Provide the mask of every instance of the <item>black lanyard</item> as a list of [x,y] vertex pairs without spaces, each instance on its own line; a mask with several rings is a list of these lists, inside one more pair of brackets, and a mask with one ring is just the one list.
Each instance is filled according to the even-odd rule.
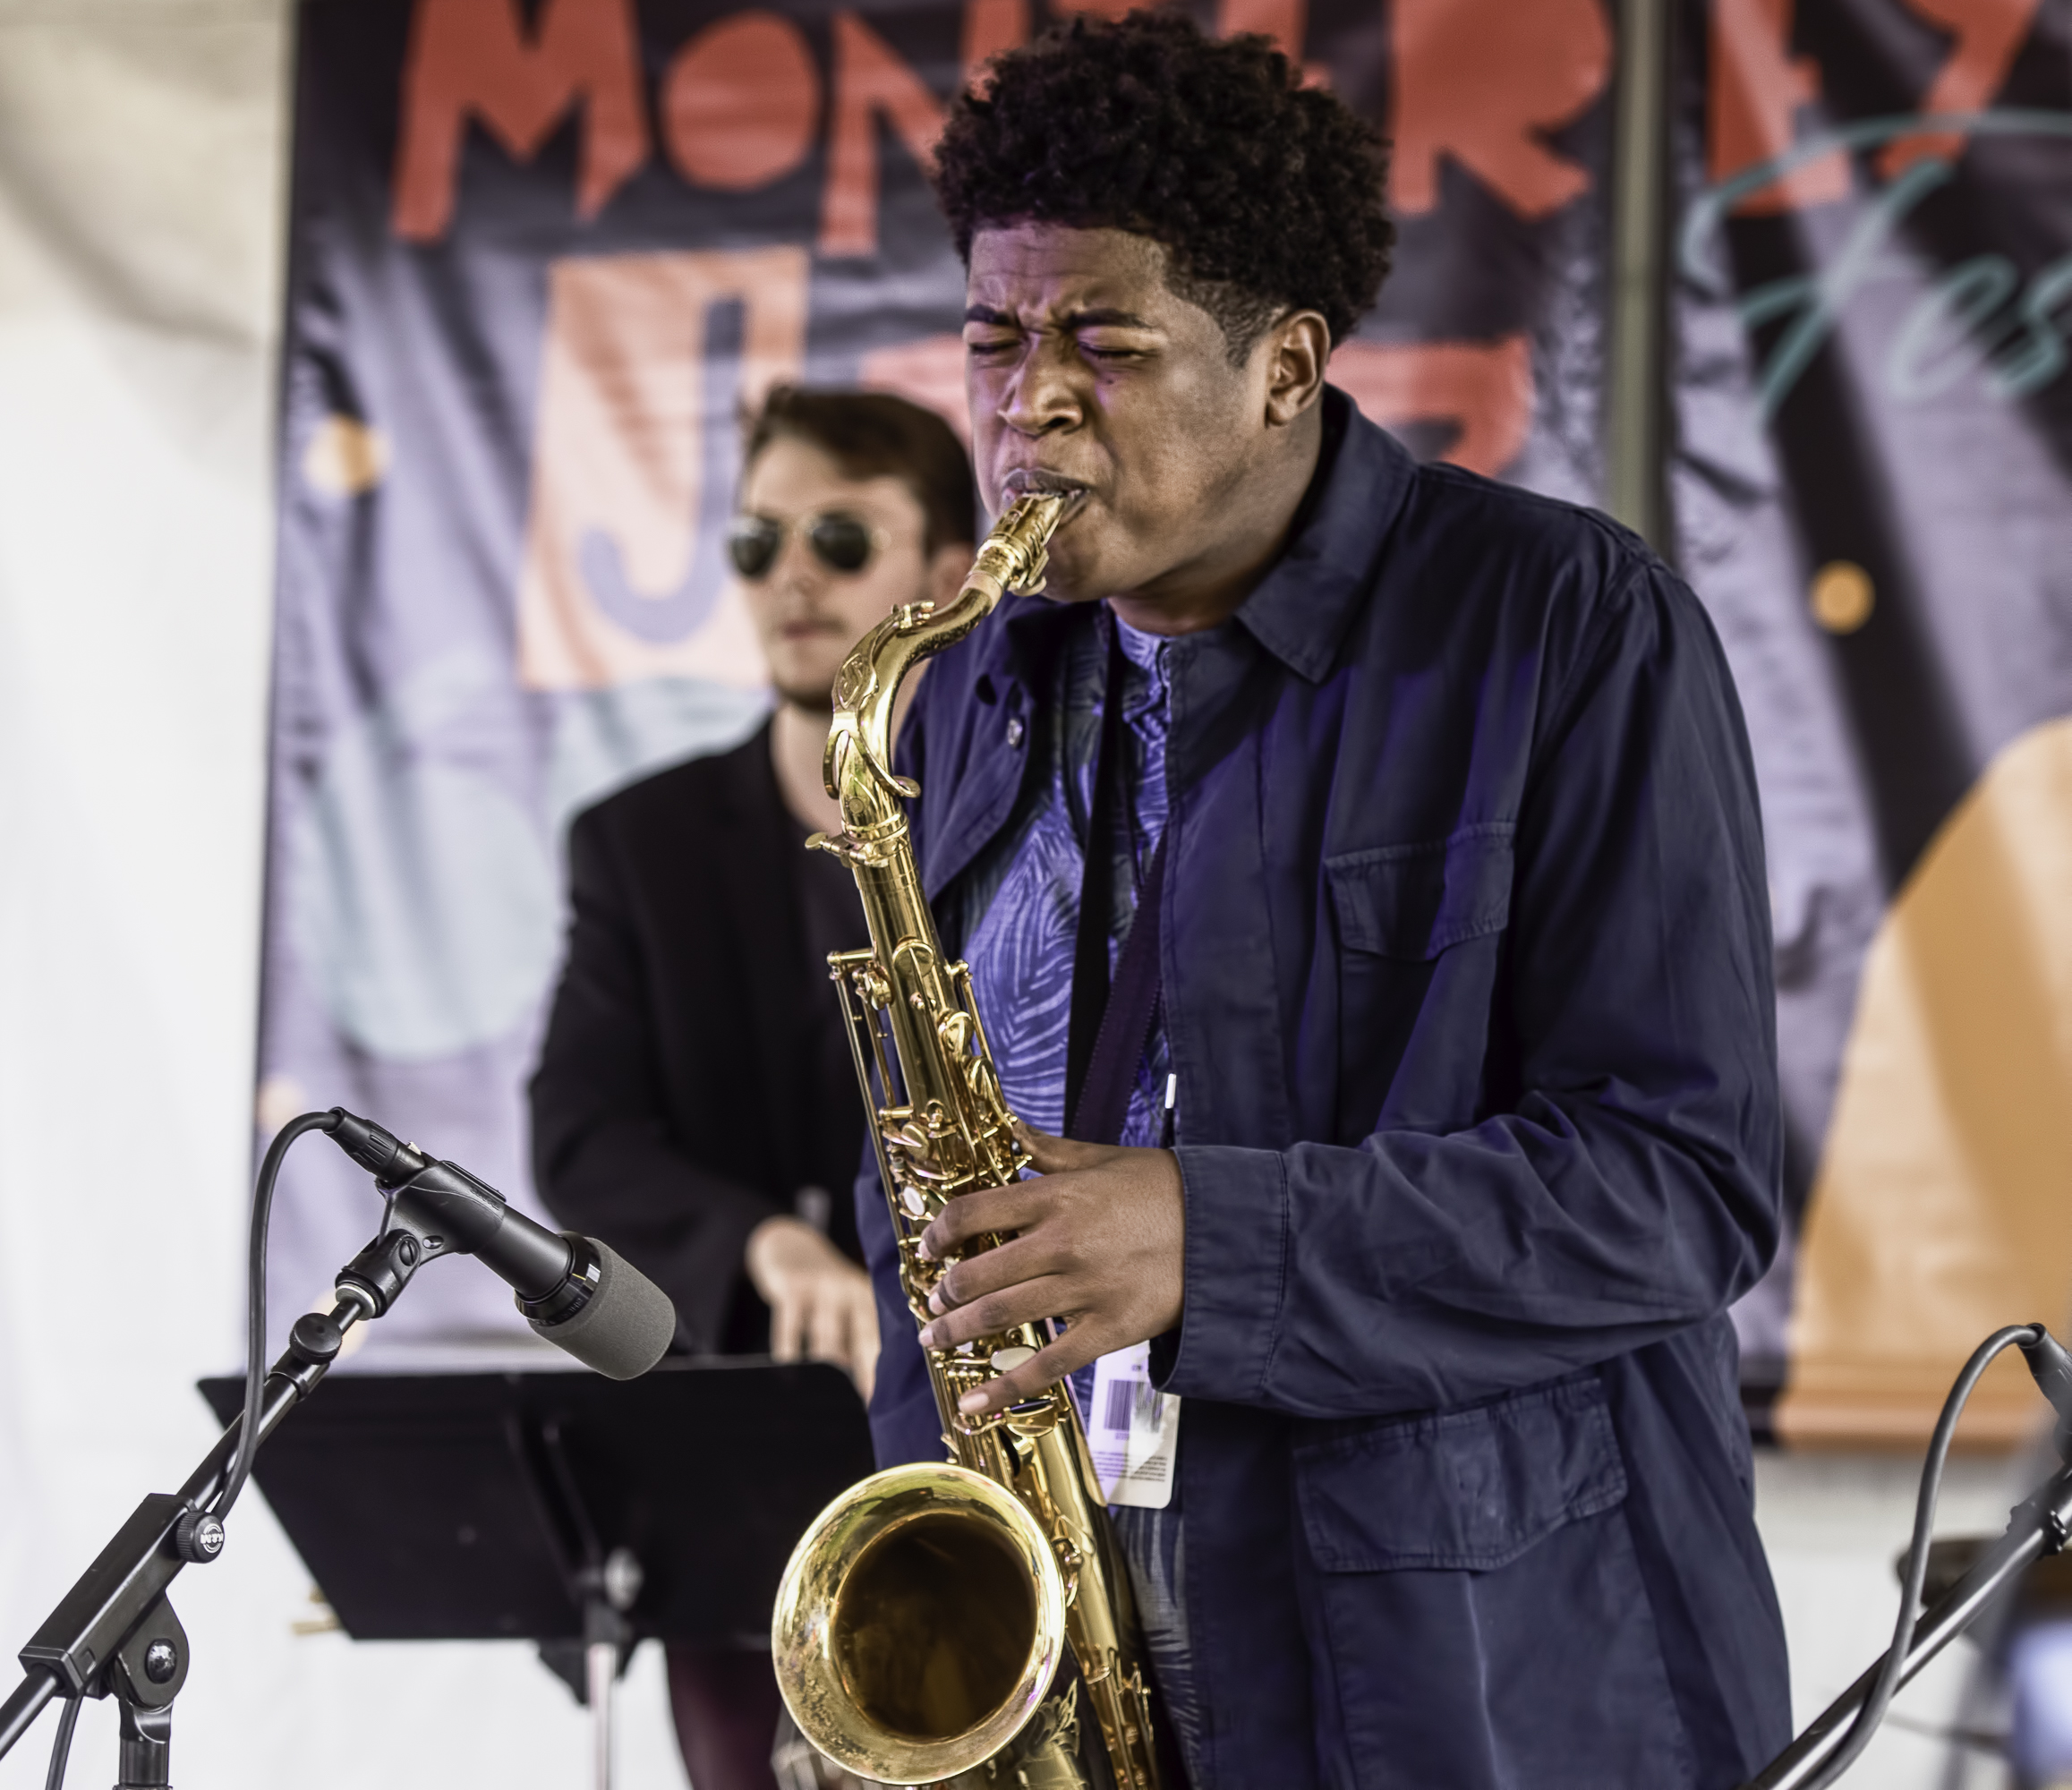
[[1116,788],[1123,780],[1121,740],[1123,678],[1119,631],[1112,617],[1102,617],[1109,644],[1100,733],[1076,935],[1068,1048],[1067,1136],[1084,1141],[1119,1144],[1130,1094],[1159,1010],[1162,988],[1160,946],[1163,879],[1170,818],[1137,893],[1135,911],[1111,979],[1107,951],[1114,908]]

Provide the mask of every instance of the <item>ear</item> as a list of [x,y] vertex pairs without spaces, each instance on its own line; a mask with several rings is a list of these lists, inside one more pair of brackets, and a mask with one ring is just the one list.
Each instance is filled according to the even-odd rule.
[[1264,357],[1265,420],[1269,427],[1286,426],[1312,406],[1321,396],[1331,345],[1327,324],[1319,313],[1308,310],[1294,311],[1268,329],[1254,354]]
[[971,568],[976,550],[971,542],[952,542],[938,548],[929,560],[926,574],[926,596],[940,608],[956,600],[964,575]]

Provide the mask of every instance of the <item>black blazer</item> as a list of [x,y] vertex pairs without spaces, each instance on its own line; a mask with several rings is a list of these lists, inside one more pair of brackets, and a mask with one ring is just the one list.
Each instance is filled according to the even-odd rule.
[[[865,1138],[863,1112],[838,1029],[836,993],[808,948],[803,878],[846,872],[833,860],[809,854],[775,784],[767,725],[738,749],[672,767],[624,789],[576,817],[568,842],[572,914],[566,963],[530,1091],[536,1187],[560,1222],[601,1238],[656,1281],[677,1304],[678,1346],[702,1351],[755,1352],[767,1346],[767,1313],[742,1269],[746,1239],[763,1218],[794,1211],[797,1189],[816,1185],[832,1195],[828,1233],[852,1256],[858,1256],[851,1189]],[[860,906],[851,940],[865,940]]]

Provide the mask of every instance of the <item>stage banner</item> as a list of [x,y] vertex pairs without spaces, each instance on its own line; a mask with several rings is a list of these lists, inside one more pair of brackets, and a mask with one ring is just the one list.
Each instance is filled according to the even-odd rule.
[[[778,379],[889,388],[935,406],[963,430],[959,270],[923,175],[948,100],[992,56],[1072,9],[1018,0],[788,0],[746,8],[693,0],[303,0],[299,14],[260,1108],[260,1138],[298,1109],[345,1103],[531,1204],[523,1096],[561,951],[561,837],[573,812],[648,770],[741,738],[765,708],[756,650],[721,550],[734,493],[739,410]],[[1263,30],[1393,136],[1400,262],[1377,313],[1334,356],[1334,377],[1417,449],[1568,499],[1596,499],[1613,40],[1599,0],[1214,0],[1198,16],[1215,31]],[[371,1233],[379,1209],[362,1176],[334,1153],[307,1143],[290,1160],[275,1227],[277,1332]],[[425,1345],[511,1334],[517,1319],[488,1276],[448,1265],[428,1272],[382,1331]]]
[[[1753,736],[1769,837],[1795,1237],[1770,1280],[1739,1312],[1750,1376],[1775,1389],[1779,1433],[1801,1442],[1919,1442],[1970,1349],[2001,1324],[2072,1317],[2072,5],[2052,0],[1694,0],[1683,7],[1674,275],[1676,551],[1725,636]],[[1974,1438],[2012,1442],[2044,1415],[2018,1361],[1981,1388]]]

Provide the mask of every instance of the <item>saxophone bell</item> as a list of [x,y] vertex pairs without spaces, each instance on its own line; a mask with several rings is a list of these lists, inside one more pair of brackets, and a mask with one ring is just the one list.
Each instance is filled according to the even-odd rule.
[[772,1625],[773,1664],[799,1731],[842,1769],[878,1782],[906,1786],[938,1783],[980,1767],[1016,1739],[1035,1714],[1056,1673],[1065,1640],[1066,1587],[1049,1540],[1013,1494],[982,1475],[947,1463],[892,1468],[864,1480],[823,1512],[798,1545],[786,1571]]

